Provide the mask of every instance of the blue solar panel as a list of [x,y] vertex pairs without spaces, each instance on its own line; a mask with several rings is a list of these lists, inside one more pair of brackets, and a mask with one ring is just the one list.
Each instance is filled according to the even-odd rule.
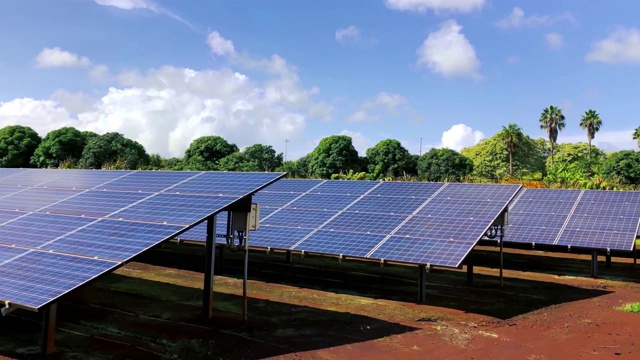
[[[0,246],[0,265],[1,265],[20,255],[24,254],[29,250],[19,248],[4,246]],[[2,296],[0,293],[0,297]]]
[[565,229],[556,243],[556,245],[578,247],[593,249],[607,249],[629,251],[633,250],[634,244],[630,239],[635,239],[635,233],[626,232],[598,231],[589,230],[587,231],[581,230]]
[[158,223],[165,223],[183,225],[189,225],[195,223],[208,216],[217,210],[225,207],[239,200],[235,197],[229,196],[210,196],[167,194],[161,193],[148,198],[109,216],[111,218],[135,221],[144,221]]
[[261,208],[268,207],[281,207],[285,205],[301,195],[302,194],[290,193],[275,193],[260,191],[253,196],[252,201],[255,203],[259,204]]
[[519,226],[523,226],[543,228],[549,228],[560,229],[566,221],[567,215],[561,214],[557,215],[540,213],[513,213],[509,212],[509,223],[510,228]]
[[540,244],[553,245],[555,242],[559,231],[557,227],[552,227],[538,226],[534,227],[530,226],[509,226],[505,229],[504,242],[515,242],[531,244]]
[[89,224],[96,220],[92,219],[79,217],[42,214],[36,213],[31,213],[0,226],[0,243],[31,248],[35,248],[67,234]]
[[3,275],[3,280],[0,284],[0,299],[34,308],[39,308],[99,275],[116,267],[120,263],[40,251],[30,251],[0,266],[0,271]]
[[25,188],[12,187],[4,186],[0,186],[0,198],[2,198],[18,192],[26,190]]
[[506,201],[484,200],[485,201],[477,200],[443,199],[436,196],[415,214],[421,216],[430,216],[451,218],[460,219],[472,219],[493,220],[507,205]]
[[4,179],[5,178],[28,170],[29,169],[15,168],[0,168],[0,179]]
[[65,189],[28,188],[26,190],[0,198],[0,208],[11,210],[34,211],[61,201],[71,196],[78,194],[81,190]]
[[207,172],[170,189],[166,192],[173,193],[211,195],[232,195],[243,196],[258,190],[281,177],[283,173],[235,173],[213,172]]
[[77,216],[96,217],[103,217],[150,196],[150,193],[121,192],[90,190],[69,198],[53,205],[39,209],[42,212]]
[[521,185],[484,184],[449,183],[448,182],[434,197],[434,199],[441,199],[445,198],[465,200],[469,201],[486,200],[505,204],[509,202],[520,188]]
[[15,219],[19,217],[27,215],[28,214],[24,212],[12,211],[4,210],[0,210],[0,225],[1,225],[7,222]]
[[430,197],[445,184],[441,183],[408,182],[407,182],[383,182],[368,194],[369,195],[394,196],[405,197],[413,197],[425,199]]
[[146,249],[158,244],[184,228],[183,226],[131,222],[112,220],[99,220],[94,223],[41,247],[45,250],[52,250],[63,253],[68,253],[118,261],[125,261]]
[[307,194],[289,204],[286,208],[306,209],[327,210],[341,210],[358,199],[358,196],[325,194]]
[[402,235],[419,238],[452,240],[477,242],[484,233],[491,223],[486,220],[464,219],[444,218],[420,216],[414,216],[395,232],[394,235]]
[[414,212],[421,205],[426,201],[426,199],[417,197],[411,198],[404,198],[399,202],[397,197],[383,196],[372,196],[368,195],[363,197],[351,206],[349,207],[348,211],[361,212],[391,214],[403,214],[408,215]]
[[125,191],[146,192],[159,192],[186,180],[202,174],[199,172],[165,171],[150,171],[148,172],[136,172],[103,185],[97,186],[97,190]]
[[372,248],[385,238],[386,235],[335,231],[319,230],[292,249],[310,252],[314,252],[326,254],[333,254],[358,257],[365,257]]
[[[287,209],[281,209],[263,220],[259,225],[268,225],[292,227],[311,228],[316,228],[318,227],[337,214],[337,211],[309,210]],[[259,229],[256,233],[260,231]]]
[[514,214],[519,213],[550,215],[554,214],[569,215],[575,204],[576,199],[557,199],[556,201],[550,200],[541,200],[541,201],[525,199],[519,199],[510,209],[510,213]]
[[324,226],[321,228],[328,230],[383,234],[389,234],[408,217],[405,215],[396,215],[372,213],[343,212]]
[[263,191],[268,192],[281,192],[304,193],[310,190],[326,180],[312,180],[290,179],[283,179],[265,187]]
[[[204,242],[206,241],[207,229],[207,221],[205,221],[190,229],[178,236],[179,239],[186,240]],[[227,228],[227,212],[222,212],[216,215],[216,234],[226,234]],[[222,243],[223,242],[227,242],[223,239],[216,240]]]
[[17,186],[26,187],[46,184],[62,176],[61,175],[60,171],[55,170],[41,169],[36,170],[34,169],[29,169],[29,170],[18,172],[9,176],[0,179],[0,185],[7,186]]
[[248,241],[249,246],[267,248],[286,250],[289,249],[311,232],[313,230],[302,228],[292,228],[275,226],[261,225],[260,230],[250,233]]
[[[92,189],[98,186],[129,176],[136,173],[132,171],[112,170],[114,171],[102,170],[50,170],[60,175],[54,179],[39,186],[57,188],[68,188],[85,190]],[[32,170],[31,171],[37,172],[41,170]]]
[[328,180],[320,185],[309,191],[309,193],[320,194],[356,195],[362,195],[376,186],[381,184],[380,182],[366,181],[335,180]]
[[388,240],[381,245],[369,258],[379,258],[392,261],[423,264],[428,264],[436,266],[455,267],[459,266],[462,261],[469,252],[475,245],[475,242],[436,240],[432,240],[415,238],[398,236],[391,236]]

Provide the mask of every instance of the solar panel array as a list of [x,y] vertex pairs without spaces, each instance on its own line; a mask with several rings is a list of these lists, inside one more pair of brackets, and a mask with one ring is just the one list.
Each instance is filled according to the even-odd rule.
[[[259,230],[251,233],[248,244],[252,247],[299,251],[430,265],[457,267],[518,191],[521,185],[470,184],[450,183],[348,181],[334,180],[281,180],[255,194],[253,201],[260,204],[261,221]],[[202,226],[198,226],[181,235],[182,239],[203,241],[207,230]],[[218,219],[221,229],[225,228],[225,217]]]
[[623,250],[630,251],[634,247],[640,219],[640,192],[634,191],[574,190],[551,189],[523,189],[510,206],[509,219],[505,241],[512,242],[565,246],[595,249]]
[[90,280],[122,264],[141,252],[158,244],[242,198],[279,179],[283,173],[244,173],[75,170],[0,169],[0,272],[4,275],[0,287],[0,300],[28,308],[37,309]]

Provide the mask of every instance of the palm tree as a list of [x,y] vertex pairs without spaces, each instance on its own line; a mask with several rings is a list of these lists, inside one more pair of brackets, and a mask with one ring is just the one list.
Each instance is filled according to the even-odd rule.
[[637,140],[639,148],[640,146],[640,126],[637,128],[636,128],[633,134],[633,139],[636,140]]
[[509,155],[509,175],[513,177],[513,155],[516,149],[523,140],[524,139],[524,135],[521,128],[517,124],[511,123],[506,126],[507,127],[503,126],[502,130],[498,134],[498,138],[506,144]]
[[587,130],[587,137],[589,146],[588,151],[588,158],[590,158],[591,150],[591,141],[595,138],[595,134],[599,131],[602,125],[602,121],[598,113],[594,110],[588,109],[584,114],[581,119],[580,124],[581,128]]
[[540,124],[540,128],[546,130],[547,132],[550,144],[551,165],[553,168],[554,162],[554,146],[557,140],[558,134],[565,126],[565,117],[562,113],[562,109],[556,106],[551,105],[543,110],[539,120]]

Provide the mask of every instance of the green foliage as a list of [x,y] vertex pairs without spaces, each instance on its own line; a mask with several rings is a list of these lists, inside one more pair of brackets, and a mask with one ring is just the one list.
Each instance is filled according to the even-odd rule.
[[137,169],[148,164],[150,159],[143,146],[137,142],[125,137],[121,133],[111,132],[93,138],[87,144],[84,149],[79,164],[84,168],[91,168],[100,169],[104,168],[119,169]]
[[371,148],[367,149],[366,153],[368,165],[368,170],[373,179],[381,179],[387,176],[396,177],[406,174],[416,174],[416,164],[415,159],[406,148],[404,148],[398,140],[388,139],[381,141]]
[[632,137],[633,139],[637,141],[639,148],[640,146],[640,127],[637,127],[634,131]]
[[548,138],[550,143],[550,149],[551,163],[553,166],[554,158],[554,147],[556,143],[559,132],[564,129],[565,125],[565,117],[562,112],[562,110],[558,107],[552,105],[543,110],[539,120],[540,124],[540,128],[547,131]]
[[418,174],[421,178],[427,181],[443,181],[454,182],[461,181],[473,172],[473,162],[468,158],[453,150],[444,148],[438,149],[433,148],[424,154],[419,158],[417,166]]
[[277,154],[274,148],[269,145],[255,144],[244,149],[242,153],[244,154],[249,164],[249,171],[264,171],[269,172],[274,171],[283,164],[283,154],[281,153]]
[[640,314],[640,302],[635,302],[637,303],[628,303],[618,308],[618,310],[620,310],[624,312],[629,312],[633,313]]
[[[497,134],[490,138],[482,140],[474,146],[463,149],[460,153],[473,161],[473,173],[475,177],[496,181],[509,175],[509,155],[507,145]],[[522,140],[518,151],[513,154],[513,175],[522,178],[532,178],[539,174],[543,174],[545,170],[544,158],[539,141],[531,139],[530,137],[525,135]]]
[[29,167],[31,158],[41,141],[40,137],[32,128],[19,125],[12,125],[0,129],[0,167]]
[[293,161],[288,161],[284,162],[282,166],[276,171],[286,172],[288,178],[311,178],[310,169],[310,160],[308,155]]
[[354,172],[353,170],[349,170],[349,172],[345,174],[342,173],[338,174],[332,174],[331,177],[332,180],[369,180],[369,175],[365,172]]
[[[588,144],[579,142],[580,143],[566,143],[558,144],[556,148],[555,159],[555,164],[562,164],[576,168],[583,168],[586,166],[594,166],[597,164],[601,164],[606,158],[606,154],[600,149],[594,146],[591,147],[591,157],[588,156],[590,150]],[[547,165],[550,169],[552,166],[549,157],[547,160]]]
[[[595,134],[599,131],[602,125],[602,121],[598,113],[594,110],[589,109],[585,113],[581,119],[580,124],[581,128],[587,130],[587,136],[589,147],[589,151],[591,148],[591,141],[595,138]],[[587,155],[589,157],[591,154],[590,150]]]
[[51,131],[45,136],[40,144],[36,149],[31,159],[31,164],[38,167],[45,168],[55,168],[60,167],[61,163],[68,161],[72,163],[77,163],[81,157],[84,149],[87,143],[87,135],[92,138],[96,138],[88,132],[82,132],[72,127],[65,127]]
[[602,172],[605,177],[609,179],[615,180],[625,185],[630,185],[637,186],[640,182],[640,152],[629,150],[622,151],[611,153],[604,162]]
[[331,175],[351,170],[360,171],[361,162],[357,152],[352,143],[351,137],[343,135],[334,135],[322,139],[317,147],[308,155],[309,161],[309,174],[313,177],[328,179]]
[[521,128],[515,124],[511,123],[506,126],[496,135],[498,139],[505,143],[509,156],[509,175],[513,177],[513,156],[516,151],[520,148],[521,144],[524,140],[524,135]]
[[204,136],[194,140],[186,151],[184,158],[184,165],[187,170],[199,170],[203,171],[212,170],[218,170],[220,161],[227,156],[239,151],[237,146],[228,142],[223,138],[219,136]]

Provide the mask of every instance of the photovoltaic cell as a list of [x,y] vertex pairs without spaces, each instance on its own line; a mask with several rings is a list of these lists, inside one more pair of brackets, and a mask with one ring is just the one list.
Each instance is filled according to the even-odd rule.
[[379,186],[372,190],[368,195],[375,196],[373,195],[400,197],[413,197],[425,199],[430,197],[445,184],[441,183],[406,182],[405,182],[382,182]]
[[444,199],[442,198],[457,199],[471,201],[491,201],[505,204],[509,202],[521,186],[517,185],[486,184],[447,183],[434,197],[434,199]]
[[31,213],[0,226],[0,243],[8,245],[13,245],[31,248],[36,248],[44,244],[89,224],[96,220],[87,218],[68,216],[51,215],[35,213]]
[[558,235],[558,227],[552,227],[538,226],[534,227],[528,226],[508,226],[505,230],[504,242],[516,242],[532,244],[540,244],[553,245]]
[[443,217],[455,219],[472,219],[493,220],[499,212],[503,210],[507,205],[505,201],[500,202],[492,200],[476,200],[446,199],[435,197],[417,212],[416,215],[421,216],[428,216]]
[[323,180],[311,180],[289,179],[278,181],[264,188],[263,192],[289,192],[301,194],[306,192],[310,190],[325,181]]
[[293,249],[298,250],[328,254],[332,254],[359,257],[365,257],[370,250],[377,244],[385,238],[385,235],[348,232],[335,231],[318,230]]
[[34,308],[41,307],[101,274],[114,268],[120,263],[114,262],[32,250],[13,260],[0,265],[0,271],[3,275],[3,280],[0,284],[0,297],[11,302]]
[[[41,187],[62,188],[67,188],[85,190],[92,189],[96,187],[115,180],[129,176],[136,173],[132,171],[114,170],[53,170],[61,175],[39,186]],[[37,172],[38,170],[29,170]]]
[[29,170],[28,169],[16,168],[0,168],[0,180],[5,178],[16,174],[25,171]]
[[400,202],[397,197],[383,196],[369,196],[371,195],[363,197],[351,206],[349,207],[348,211],[353,212],[381,213],[386,214],[401,214],[408,215],[412,213],[421,205],[426,201],[426,199],[417,197],[411,198],[403,198]]
[[15,193],[26,190],[26,188],[12,187],[4,186],[0,186],[0,199]]
[[0,179],[0,185],[5,186],[13,186],[28,187],[41,184],[45,184],[61,177],[61,172],[56,170],[40,169],[36,170],[34,169],[30,169],[25,171],[17,172],[9,176]]
[[243,196],[258,190],[282,176],[282,173],[240,173],[208,172],[201,175],[174,187],[166,192],[171,193],[196,194],[205,195],[230,195]]
[[251,232],[248,241],[249,246],[285,250],[289,249],[312,231],[313,230],[302,228],[296,228],[273,226],[266,225],[262,226],[259,231]]
[[485,220],[444,218],[420,216],[414,216],[395,232],[395,235],[401,235],[418,238],[437,239],[477,242],[491,223]]
[[42,212],[67,215],[93,217],[104,217],[151,195],[147,193],[123,192],[90,190],[69,198],[53,205],[39,209]]
[[429,264],[435,266],[458,267],[468,252],[475,246],[475,242],[471,242],[438,240],[434,240],[397,236],[391,236],[388,240],[381,245],[369,258],[378,258],[393,261],[422,264]]
[[[279,226],[307,228],[313,229],[318,227],[338,213],[335,211],[311,210],[288,209],[283,208],[262,221],[259,226],[266,225]],[[262,230],[257,230],[256,234]]]
[[78,194],[81,190],[65,189],[28,188],[15,194],[0,198],[0,208],[10,210],[35,211],[50,205],[61,201],[71,196]]
[[260,205],[261,209],[265,207],[281,207],[285,205],[301,195],[302,194],[290,193],[275,193],[260,191],[253,196],[252,201]]
[[399,225],[406,219],[406,215],[397,215],[370,213],[342,212],[338,216],[322,227],[322,229],[340,231],[344,231],[364,233],[387,234],[391,233]]
[[4,224],[5,222],[13,220],[19,217],[27,215],[28,214],[24,212],[12,211],[4,210],[0,210],[0,225]]
[[53,250],[59,252],[88,256],[117,261],[125,261],[144,250],[158,244],[185,227],[180,226],[159,224],[140,223],[112,220],[98,220],[98,221],[50,243],[40,248],[47,250]]
[[125,177],[120,178],[109,183],[97,187],[96,190],[126,191],[143,192],[159,192],[170,187],[195,176],[197,176],[202,173],[196,172],[170,171],[152,171],[148,172],[136,172]]
[[349,195],[362,195],[376,186],[381,184],[379,182],[369,181],[360,181],[338,180],[328,180],[320,185],[309,191],[309,193],[318,194],[326,194]]
[[29,250],[25,249],[24,249],[6,246],[0,246],[0,265],[12,259],[17,256],[24,254]]
[[308,194],[303,196],[286,206],[286,208],[306,209],[327,210],[341,210],[358,199],[358,196],[346,195],[322,194]]

